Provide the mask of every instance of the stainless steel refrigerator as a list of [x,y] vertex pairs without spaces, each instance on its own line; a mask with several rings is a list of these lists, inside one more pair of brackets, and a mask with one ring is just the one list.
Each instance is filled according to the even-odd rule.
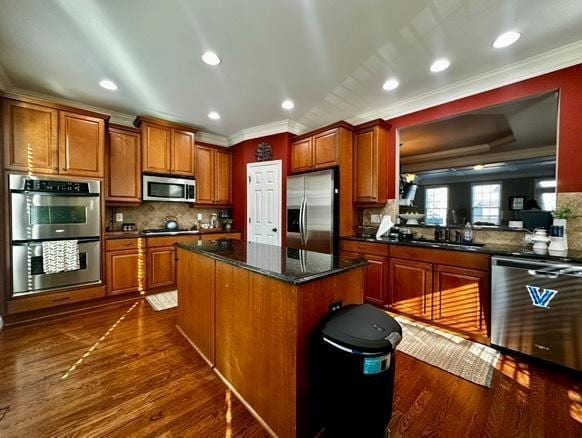
[[332,169],[289,176],[287,180],[287,246],[291,248],[303,249],[330,254],[338,251],[338,183],[337,170]]

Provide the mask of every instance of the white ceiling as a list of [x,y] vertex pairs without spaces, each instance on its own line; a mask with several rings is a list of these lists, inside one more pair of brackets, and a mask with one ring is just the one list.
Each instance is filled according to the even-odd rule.
[[[546,63],[549,70],[582,61],[582,0],[409,0],[405,1],[357,0],[0,0],[0,64],[4,71],[4,88],[27,90],[129,114],[148,114],[195,125],[207,132],[231,137],[231,144],[252,127],[272,123],[284,130],[299,131],[315,128],[342,119],[354,122],[414,109],[423,104],[414,100],[443,89],[441,100],[471,94],[499,84],[481,83],[486,76],[499,82],[513,79],[492,74],[507,73],[509,65],[517,64],[525,72],[533,72],[532,56]],[[496,51],[489,45],[497,35],[508,30],[519,30],[523,36],[514,46]],[[437,57],[449,57],[452,66],[441,74],[432,74],[427,68]],[[199,58],[205,50],[214,50],[224,61],[217,68],[204,65]],[[397,77],[401,85],[394,92],[384,92],[381,85],[388,77]],[[116,93],[99,88],[98,82],[105,77],[120,85]],[[287,97],[295,102],[295,109],[288,113],[279,106]],[[216,110],[223,118],[211,122],[206,114]],[[556,59],[565,47],[569,47],[568,61]]]

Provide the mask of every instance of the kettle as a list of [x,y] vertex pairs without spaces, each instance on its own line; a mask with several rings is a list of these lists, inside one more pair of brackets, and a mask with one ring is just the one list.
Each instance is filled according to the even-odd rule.
[[174,216],[167,216],[164,220],[165,228],[168,230],[176,230],[178,229],[178,225],[177,218]]

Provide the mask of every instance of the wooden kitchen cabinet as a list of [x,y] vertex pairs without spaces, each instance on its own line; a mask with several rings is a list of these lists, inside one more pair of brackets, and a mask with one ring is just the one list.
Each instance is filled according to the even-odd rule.
[[147,248],[147,290],[165,287],[174,287],[176,283],[176,250],[174,246],[167,247]]
[[22,97],[22,100],[3,99],[4,167],[9,170],[38,173],[100,178],[104,176],[105,123],[108,118],[106,115],[68,107],[40,100]]
[[291,144],[292,156],[291,160],[292,162],[292,172],[296,173],[305,171],[310,170],[313,166],[312,143],[312,138],[310,137],[296,141]]
[[142,172],[147,173],[195,177],[195,129],[183,126],[162,120],[148,117],[141,116],[136,119],[135,125],[142,128]]
[[388,302],[389,281],[390,275],[389,252],[389,246],[382,243],[373,243],[345,240],[341,242],[341,255],[345,257],[357,259],[365,259],[368,263],[366,274],[364,293],[364,301],[380,306],[384,306]]
[[109,135],[107,159],[107,180],[105,201],[111,203],[140,203],[142,196],[141,159],[141,132],[136,129],[113,125],[109,125]]
[[232,172],[231,153],[226,150],[222,150],[215,147],[197,144],[195,148],[196,154],[196,179],[197,189],[196,204],[230,205],[232,201],[231,192],[231,178]]
[[6,169],[21,171],[32,171],[36,173],[58,173],[58,109],[12,100],[6,98],[3,102],[4,150],[4,165]]
[[317,168],[326,168],[334,166],[338,164],[338,158],[339,150],[338,146],[339,138],[339,128],[336,128],[317,134],[313,136],[313,165]]
[[354,156],[354,203],[361,206],[370,205],[383,205],[387,202],[388,186],[387,176],[388,162],[388,141],[389,125],[382,120],[377,120],[357,127],[355,133]]
[[103,119],[74,113],[61,111],[59,115],[59,173],[66,175],[75,175],[91,177],[104,177],[104,166],[105,122]]
[[435,265],[434,270],[433,306],[432,320],[457,330],[488,336],[488,328],[486,323],[489,312],[488,302],[489,292],[489,272],[472,269],[454,267],[442,265]]
[[410,315],[422,317],[427,319],[431,319],[432,309],[432,265],[429,263],[391,258],[389,274],[390,280],[389,292],[390,290],[389,306],[394,309]]
[[125,239],[110,239],[106,240],[106,257],[105,261],[106,267],[106,275],[107,291],[108,295],[119,295],[144,291],[146,287],[146,256],[144,248],[145,243],[143,238],[129,238]]

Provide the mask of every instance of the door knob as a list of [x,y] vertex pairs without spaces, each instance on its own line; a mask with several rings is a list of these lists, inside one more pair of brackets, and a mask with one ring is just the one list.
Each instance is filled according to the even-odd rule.
[[273,232],[277,232],[279,230],[276,228],[277,227],[273,228],[272,229]]

